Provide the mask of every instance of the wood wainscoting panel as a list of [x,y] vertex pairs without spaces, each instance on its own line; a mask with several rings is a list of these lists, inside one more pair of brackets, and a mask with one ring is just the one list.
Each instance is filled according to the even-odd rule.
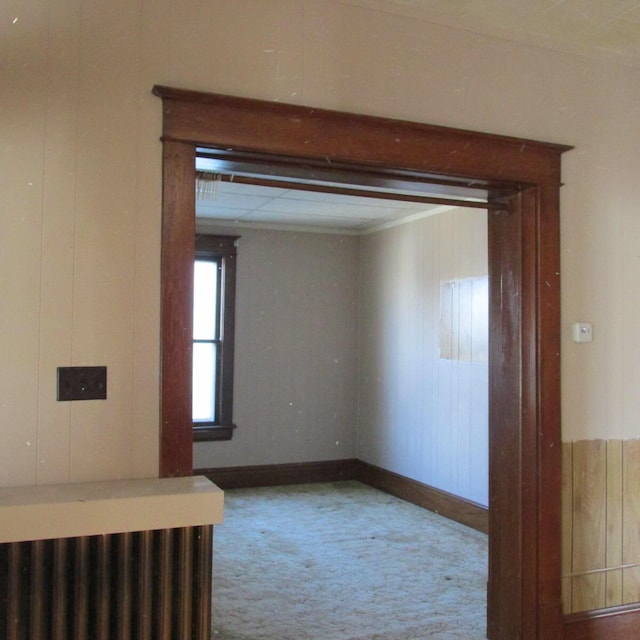
[[573,442],[563,442],[562,447],[562,514],[561,518],[562,542],[562,599],[563,611],[567,613],[572,611],[572,589],[573,581],[571,576],[572,572],[573,511],[573,469],[572,465],[573,447]]
[[[622,583],[623,587],[622,592],[622,604],[634,604],[640,602],[640,566],[634,566],[622,570]],[[639,637],[640,635],[640,628],[639,630]]]
[[[563,606],[565,614],[611,609],[640,603],[640,490],[640,440],[625,440],[613,439],[563,443],[563,508],[562,512],[563,542],[562,580]],[[599,620],[598,625],[608,624]]]
[[574,576],[572,604],[572,611],[601,608],[605,606],[606,600],[605,596],[606,582],[603,575],[586,573],[595,570],[606,568],[606,485],[607,477],[606,440],[591,440],[573,442],[573,519],[572,572]]
[[606,599],[605,595],[606,587],[606,577],[604,573],[595,573],[574,576],[572,587],[572,607],[574,611],[583,611],[604,608],[606,605]]
[[[620,567],[623,563],[623,505],[622,501],[623,491],[623,442],[619,440],[607,440],[606,445],[606,462],[607,466],[606,479],[606,567]],[[622,583],[622,571],[618,570],[606,572],[606,589],[605,606],[609,607],[623,604]]]
[[[622,561],[625,566],[640,564],[640,440],[630,440],[624,442],[623,451],[623,478],[622,482],[623,488],[622,502],[623,506],[623,548]],[[640,567],[625,568],[623,575],[623,604],[640,601]]]

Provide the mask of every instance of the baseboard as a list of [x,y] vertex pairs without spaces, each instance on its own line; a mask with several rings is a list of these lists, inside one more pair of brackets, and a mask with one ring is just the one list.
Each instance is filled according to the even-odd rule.
[[357,462],[355,479],[417,505],[482,532],[488,533],[488,509],[476,503],[386,470],[358,460]]
[[344,460],[252,466],[196,469],[193,474],[206,476],[222,489],[247,488],[252,487],[341,481],[354,479],[482,532],[488,533],[488,510],[481,505],[356,459]]
[[609,640],[627,640],[638,637],[640,628],[640,608],[638,604],[620,606],[566,615],[564,619],[564,640],[601,640],[605,638]]
[[306,463],[296,463],[235,467],[225,467],[194,470],[194,475],[204,475],[222,489],[246,488],[253,487],[340,481],[354,479],[357,460],[353,459],[325,461]]

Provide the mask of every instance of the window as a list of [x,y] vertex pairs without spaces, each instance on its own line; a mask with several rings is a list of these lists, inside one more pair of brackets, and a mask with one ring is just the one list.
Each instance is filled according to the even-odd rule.
[[235,286],[236,236],[197,235],[195,246],[193,328],[193,395],[192,416],[194,440],[231,440],[235,426],[232,418],[233,400]]

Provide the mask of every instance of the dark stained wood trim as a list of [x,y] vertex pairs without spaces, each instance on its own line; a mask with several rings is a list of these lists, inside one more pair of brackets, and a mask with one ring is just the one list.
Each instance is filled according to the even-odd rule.
[[[163,138],[191,142],[198,145],[240,151],[252,151],[296,158],[324,159],[328,164],[334,161],[438,174],[442,176],[471,177],[479,180],[560,184],[559,154],[571,147],[555,144],[378,117],[216,94],[207,94],[162,86],[155,86],[152,91],[163,100],[164,115]],[[486,155],[477,154],[479,145],[486,149]],[[424,148],[424,138],[429,139],[429,149]],[[211,118],[212,107],[217,117]]]
[[342,481],[354,479],[357,460],[353,459],[327,461],[234,467],[208,468],[194,470],[193,474],[205,476],[222,489],[229,489],[284,485]]
[[[523,615],[523,590],[526,586],[523,577],[529,567],[525,565],[523,554],[522,489],[524,460],[513,452],[521,451],[523,434],[521,376],[509,375],[522,367],[522,265],[523,261],[521,199],[517,194],[501,199],[504,209],[488,212],[489,249],[489,276],[490,288],[489,311],[490,324],[489,333],[490,352],[489,363],[489,465],[490,469],[500,468],[500,473],[489,473],[489,574],[487,598],[488,609],[497,613],[488,618],[488,638],[520,638]],[[500,281],[500,287],[490,285]]]
[[355,479],[397,497],[422,507],[484,533],[488,533],[488,509],[476,503],[395,473],[362,461],[358,460],[355,469]]
[[558,437],[561,432],[561,394],[560,361],[561,321],[559,310],[561,305],[560,249],[560,191],[548,185],[540,185],[535,192],[535,202],[527,203],[531,198],[531,192],[525,193],[525,207],[535,214],[535,233],[537,250],[531,260],[535,269],[530,279],[536,283],[537,290],[529,295],[537,299],[537,305],[531,312],[535,329],[535,362],[530,369],[539,383],[529,393],[536,410],[535,433],[529,434],[529,441],[536,443],[535,454],[538,458],[531,465],[529,476],[535,484],[531,489],[531,504],[535,503],[537,536],[535,561],[537,570],[538,629],[542,630],[552,628],[562,616],[560,568],[562,563],[561,540],[562,452]]
[[234,351],[235,353],[235,329],[237,242],[240,236],[200,233],[195,236],[195,258],[210,258],[214,254],[222,260],[220,288],[222,293],[223,308],[220,315],[222,341],[221,353],[217,362],[218,374],[218,394],[216,410],[217,417],[215,425],[193,423],[193,441],[212,441],[231,440],[236,426],[233,421]]
[[564,636],[565,640],[631,640],[640,636],[640,607],[636,604],[631,605],[615,607],[567,615],[564,620],[565,631]]
[[[504,203],[506,214],[516,219],[497,226],[490,236],[490,255],[498,256],[493,269],[493,283],[499,283],[504,294],[492,312],[501,329],[493,328],[489,356],[497,361],[490,369],[490,475],[501,477],[490,499],[490,536],[500,536],[490,553],[489,628],[491,640],[554,640],[562,638],[563,628],[560,600],[560,488],[561,484],[559,386],[559,214],[560,156],[567,146],[394,120],[214,94],[204,94],[156,86],[153,91],[163,102],[163,142],[171,150],[177,145],[205,146],[263,160],[269,156],[279,165],[318,166],[323,163],[345,173],[343,182],[357,184],[357,176],[373,172],[390,180],[419,180],[431,184],[480,185],[491,193],[490,205]],[[180,163],[176,169],[164,166],[165,191],[176,196],[181,212],[194,193],[193,182],[185,181]],[[186,283],[186,266],[181,261],[183,231],[163,237],[163,258],[176,266],[175,277]],[[163,377],[176,378],[178,368],[163,356]],[[173,473],[192,473],[185,454],[178,465],[169,465]],[[181,358],[180,346],[166,342],[163,330],[163,348]],[[166,447],[174,441],[163,435],[161,457],[175,456]],[[162,218],[173,220],[177,212],[165,204]],[[180,325],[175,316],[163,310],[163,321]],[[182,429],[163,420],[163,430]],[[191,233],[194,208],[189,222],[179,217]],[[168,285],[163,267],[163,293]],[[165,156],[165,165],[172,163],[171,154]],[[172,391],[173,401],[185,403]]]
[[192,469],[192,409],[191,405],[192,385],[192,331],[193,275],[195,224],[195,148],[191,145],[178,142],[164,142],[163,147],[163,198],[161,276],[161,382],[160,477],[168,477],[186,475],[186,470]]

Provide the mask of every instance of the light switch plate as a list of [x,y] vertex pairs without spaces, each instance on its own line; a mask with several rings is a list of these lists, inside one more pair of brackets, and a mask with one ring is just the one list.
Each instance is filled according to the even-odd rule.
[[107,370],[106,366],[94,366],[92,367],[58,367],[57,372],[57,400],[62,401],[84,400],[107,399]]

